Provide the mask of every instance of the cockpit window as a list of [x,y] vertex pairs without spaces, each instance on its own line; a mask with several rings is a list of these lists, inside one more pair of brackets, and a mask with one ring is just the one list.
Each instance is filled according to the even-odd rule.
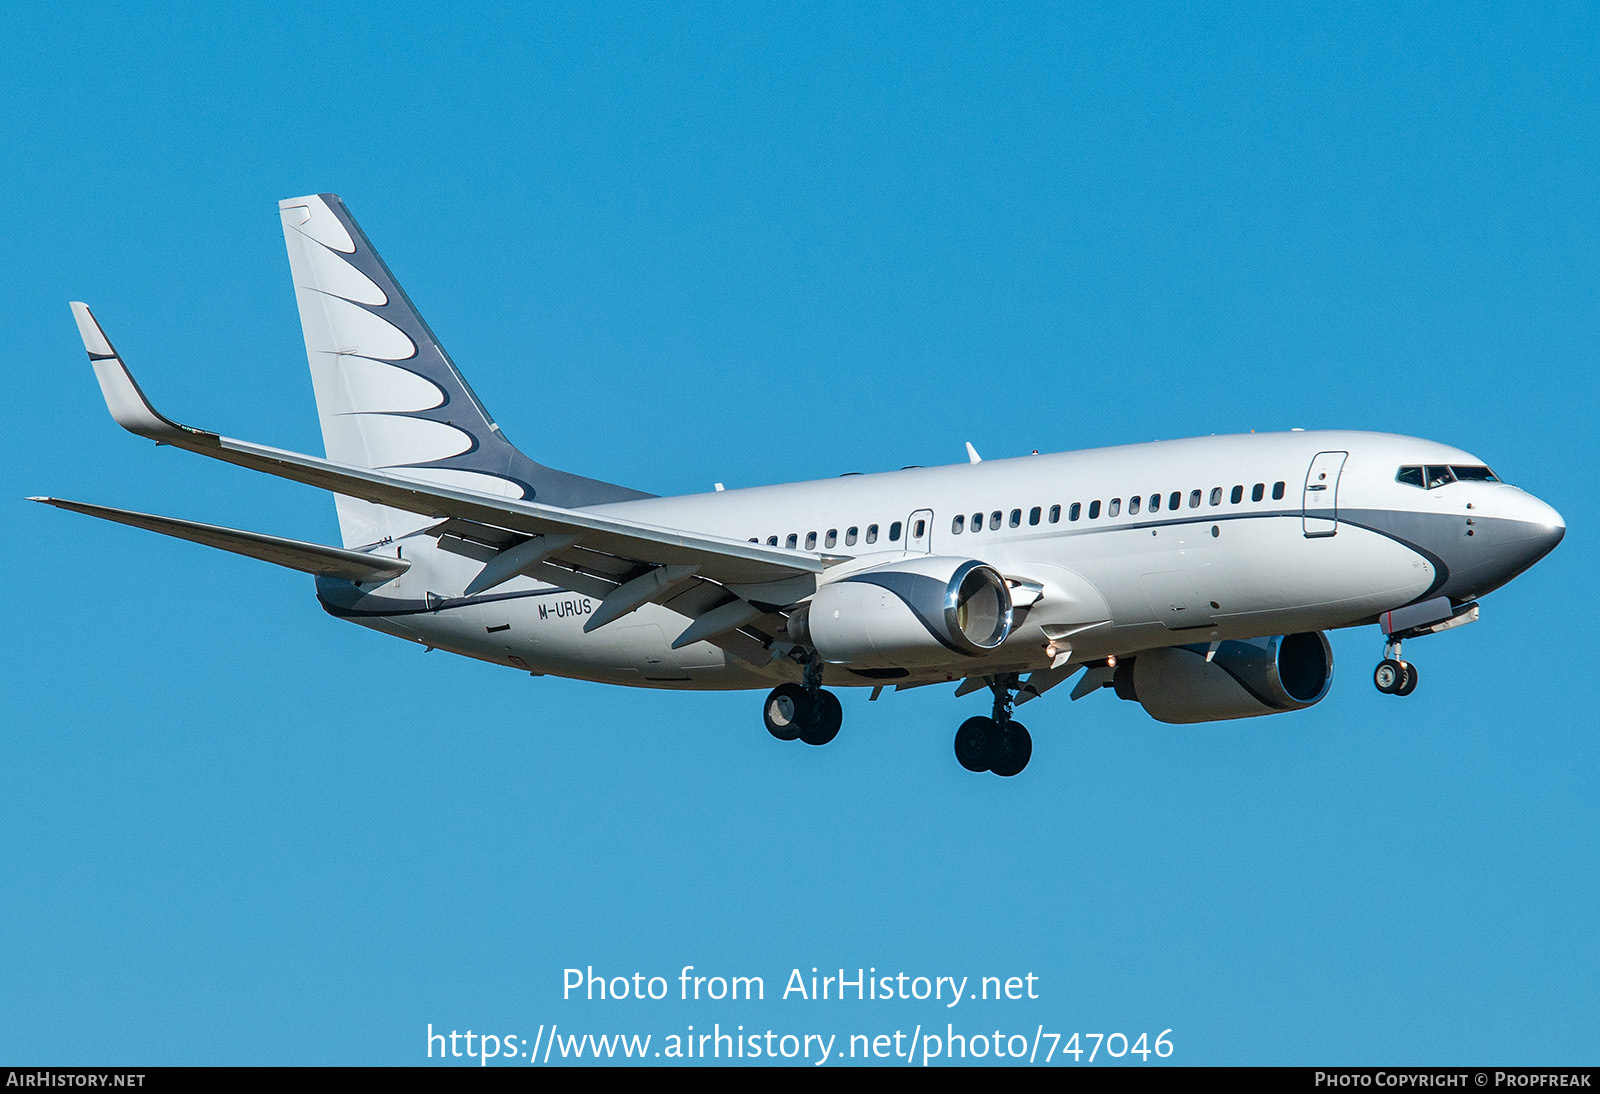
[[1489,468],[1481,465],[1427,465],[1401,467],[1397,473],[1395,481],[1420,488],[1435,489],[1458,481],[1471,482],[1496,482],[1500,481]]

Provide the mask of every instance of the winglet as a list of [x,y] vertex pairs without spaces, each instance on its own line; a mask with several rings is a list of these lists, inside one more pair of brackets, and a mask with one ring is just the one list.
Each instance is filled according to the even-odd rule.
[[110,413],[117,423],[132,432],[165,443],[184,433],[204,438],[210,435],[180,425],[168,419],[155,410],[116,352],[86,304],[79,302],[70,302],[79,331]]

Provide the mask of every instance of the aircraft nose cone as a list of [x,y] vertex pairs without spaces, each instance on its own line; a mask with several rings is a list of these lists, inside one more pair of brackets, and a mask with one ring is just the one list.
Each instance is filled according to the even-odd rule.
[[1492,505],[1478,509],[1464,539],[1458,540],[1448,552],[1442,552],[1451,569],[1450,594],[1464,598],[1480,596],[1506,583],[1532,566],[1552,551],[1565,535],[1566,527],[1561,515],[1552,507],[1531,495],[1509,488]]
[[1525,494],[1523,502],[1515,516],[1521,526],[1519,530],[1525,537],[1526,548],[1537,552],[1527,565],[1542,558],[1557,546],[1565,535],[1566,525],[1560,513],[1543,501]]
[[1564,538],[1566,527],[1565,523],[1559,512],[1541,502],[1548,511],[1548,518],[1543,527],[1543,538],[1547,541],[1543,553],[1548,553]]

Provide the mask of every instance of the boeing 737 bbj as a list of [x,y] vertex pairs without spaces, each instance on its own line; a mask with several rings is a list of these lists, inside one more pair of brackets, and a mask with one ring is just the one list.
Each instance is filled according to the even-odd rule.
[[769,688],[764,723],[776,738],[825,745],[841,728],[841,703],[823,684],[875,689],[957,682],[957,696],[988,688],[993,710],[960,724],[953,744],[963,767],[1009,777],[1028,764],[1033,742],[1012,711],[1076,676],[1074,700],[1106,687],[1167,723],[1204,722],[1304,709],[1326,696],[1334,668],[1326,629],[1378,624],[1386,646],[1374,678],[1379,691],[1404,697],[1417,686],[1418,669],[1402,658],[1402,641],[1476,620],[1479,600],[1545,556],[1565,534],[1561,515],[1460,449],[1411,437],[1359,432],[1302,432],[1211,437],[1010,459],[965,464],[666,498],[549,468],[525,456],[502,434],[337,196],[320,194],[279,203],[326,452],[323,458],[247,443],[175,423],[153,408],[84,304],[71,307],[112,417],[131,432],[163,443],[335,493],[342,548],[52,498],[33,499],[315,574],[317,598],[331,615],[423,644],[529,672],[669,690]]

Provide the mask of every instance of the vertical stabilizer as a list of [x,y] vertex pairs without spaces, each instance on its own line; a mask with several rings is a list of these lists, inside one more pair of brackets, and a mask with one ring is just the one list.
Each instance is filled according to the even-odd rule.
[[[637,491],[551,469],[529,459],[504,437],[336,194],[284,199],[280,212],[328,459],[373,469],[396,469],[420,479],[497,496],[575,507],[650,496]],[[429,522],[418,515],[339,495],[336,502],[345,546],[362,546],[405,535]]]

